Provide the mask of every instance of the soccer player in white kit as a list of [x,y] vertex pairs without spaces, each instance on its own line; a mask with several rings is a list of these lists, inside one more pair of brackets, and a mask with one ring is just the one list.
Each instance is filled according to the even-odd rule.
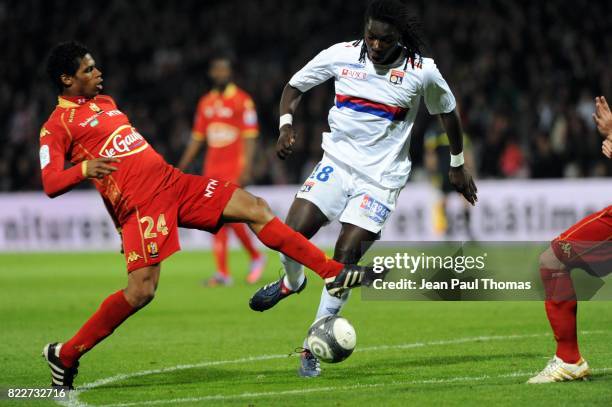
[[[333,77],[335,85],[335,105],[330,109],[328,117],[330,132],[323,133],[323,157],[297,194],[285,223],[310,239],[325,224],[338,218],[342,226],[334,251],[334,259],[343,263],[356,263],[380,235],[381,230],[395,207],[398,196],[407,182],[411,167],[409,152],[410,134],[422,97],[430,114],[439,116],[449,139],[451,154],[450,183],[473,205],[476,201],[476,187],[469,172],[464,168],[462,131],[454,96],[432,59],[421,56],[422,40],[406,7],[397,0],[374,0],[367,8],[364,23],[364,37],[360,40],[336,44],[324,50],[293,76],[285,87],[280,102],[280,134],[277,144],[277,154],[282,160],[289,156],[297,136],[292,125],[292,118],[303,93]],[[252,310],[264,311],[272,307],[282,299],[304,289],[306,282],[302,265],[287,257],[280,256],[286,273],[283,278],[260,289],[250,300]],[[316,318],[338,313],[348,298],[348,291],[337,298],[323,290]],[[299,370],[300,376],[311,377],[320,375],[320,363],[305,346]]]

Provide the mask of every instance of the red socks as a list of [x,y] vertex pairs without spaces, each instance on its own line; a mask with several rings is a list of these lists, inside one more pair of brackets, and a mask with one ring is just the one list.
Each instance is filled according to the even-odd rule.
[[215,260],[217,267],[217,271],[225,277],[229,277],[229,271],[227,263],[227,252],[228,234],[227,227],[223,226],[213,237],[213,252]]
[[332,277],[338,275],[344,266],[343,264],[331,259],[327,258],[323,252],[307,240],[304,236],[290,228],[276,217],[266,224],[257,235],[261,242],[270,248],[280,252],[311,269],[323,278]]
[[248,252],[252,261],[258,258],[262,255],[255,247],[248,233],[246,225],[242,223],[230,223],[226,225],[231,228],[244,247]]
[[127,302],[122,289],[106,298],[102,303],[100,307],[81,328],[73,338],[63,344],[60,351],[60,361],[67,367],[72,367],[80,357],[109,335],[123,322],[133,313],[133,307]]
[[575,293],[570,274],[568,271],[541,268],[540,271],[546,294],[545,309],[557,343],[557,348],[556,355],[567,363],[576,363],[580,358],[580,354],[577,339],[577,329],[576,325],[577,303]]

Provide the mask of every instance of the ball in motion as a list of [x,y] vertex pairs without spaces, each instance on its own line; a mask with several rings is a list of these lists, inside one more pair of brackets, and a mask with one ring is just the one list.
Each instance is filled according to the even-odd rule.
[[334,315],[330,315],[321,318],[314,322],[309,329],[307,339],[307,344],[310,351],[320,360],[327,363],[337,363],[343,361],[351,355],[356,345],[356,334],[354,329],[348,320],[342,317]]

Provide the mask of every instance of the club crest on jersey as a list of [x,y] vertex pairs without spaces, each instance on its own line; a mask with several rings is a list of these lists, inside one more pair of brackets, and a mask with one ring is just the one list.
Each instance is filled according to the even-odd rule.
[[391,70],[389,80],[392,84],[397,85],[401,85],[405,74],[403,71],[399,70]]
[[122,125],[111,134],[100,151],[100,156],[109,158],[114,157],[122,157],[135,154],[147,148],[148,144],[142,135],[141,135],[130,125]]
[[386,221],[391,212],[389,208],[377,200],[368,195],[365,195],[359,207],[362,209],[362,214],[372,220],[381,225]]
[[158,252],[158,246],[156,242],[149,242],[147,245],[147,250],[151,258],[155,258],[158,257],[159,253]]
[[570,256],[571,258],[571,252],[572,248],[571,243],[567,242],[559,242],[559,245],[564,254],[569,258]]
[[367,80],[367,73],[363,71],[355,70],[354,69],[342,68],[340,72],[340,76],[344,78],[347,78],[359,80]]
[[315,184],[315,182],[311,181],[306,181],[302,186],[299,191],[305,193],[310,192],[310,191]]
[[90,103],[89,106],[90,109],[96,113],[101,113],[102,111],[102,109],[94,103]]

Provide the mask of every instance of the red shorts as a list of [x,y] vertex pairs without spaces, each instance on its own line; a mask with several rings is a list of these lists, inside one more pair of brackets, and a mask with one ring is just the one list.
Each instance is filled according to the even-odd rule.
[[126,259],[128,272],[158,263],[180,249],[178,227],[197,229],[215,233],[224,225],[220,219],[224,209],[238,186],[229,182],[216,180],[208,177],[185,174],[181,174],[180,178],[174,185],[159,193],[150,201],[136,207],[134,211],[122,226],[122,231],[124,254]]
[[551,247],[557,257],[562,263],[571,268],[582,268],[601,276],[601,271],[605,274],[612,272],[612,206],[608,206],[607,208],[586,217],[561,234],[551,242]]

